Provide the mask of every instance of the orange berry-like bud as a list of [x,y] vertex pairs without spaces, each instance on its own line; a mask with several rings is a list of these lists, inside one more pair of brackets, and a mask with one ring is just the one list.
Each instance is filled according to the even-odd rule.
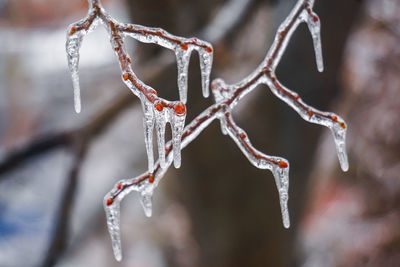
[[74,27],[71,27],[69,34],[70,35],[74,34],[76,30],[77,29],[73,26]]
[[107,206],[111,206],[109,205],[113,204],[113,199],[112,198],[108,198],[107,200],[107,204],[106,202]]
[[186,50],[188,50],[188,44],[184,43],[181,45],[181,49]]
[[206,47],[205,50],[206,52],[210,53],[214,50],[210,47]]
[[316,16],[313,16],[313,20],[314,22],[318,22],[319,20],[320,19]]
[[155,107],[157,110],[161,112],[163,110],[163,106],[161,102],[160,102],[156,104]]
[[128,74],[125,74],[124,73],[123,78],[125,81],[128,80],[129,76]]
[[240,136],[242,139],[246,138],[248,136],[244,133],[243,132]]
[[154,181],[155,180],[153,175],[150,175],[149,180],[148,178],[149,183],[153,183]]
[[308,111],[309,118],[310,117],[314,116],[313,115],[313,112],[312,111]]
[[332,116],[332,118],[336,123],[338,120],[337,116]]
[[343,129],[347,129],[345,128],[347,127],[345,123],[341,122],[339,123]]
[[118,183],[117,185],[117,189],[120,190],[121,190],[123,186],[121,185],[123,184]]
[[174,108],[175,113],[178,115],[184,115],[186,112],[186,107],[184,103],[180,102],[176,104]]
[[155,95],[158,96],[158,95],[157,91],[156,91],[152,89],[151,88],[150,92]]
[[288,164],[284,161],[280,161],[279,163],[279,167],[282,168],[287,168],[288,166]]

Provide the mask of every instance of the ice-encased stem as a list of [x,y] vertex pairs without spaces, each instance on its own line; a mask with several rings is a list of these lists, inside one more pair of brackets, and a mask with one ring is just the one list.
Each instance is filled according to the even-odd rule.
[[79,73],[79,49],[80,49],[83,37],[79,34],[71,36],[67,35],[66,50],[69,69],[70,70],[73,84],[74,96],[74,106],[77,113],[81,113],[81,100],[80,96]]
[[199,52],[200,66],[202,82],[202,92],[204,97],[207,98],[209,95],[209,90],[210,78],[211,70],[212,66],[213,56],[212,52],[207,51],[203,49],[200,49]]
[[114,255],[117,261],[121,261],[122,259],[121,241],[120,232],[120,205],[119,200],[114,200],[114,202],[110,205],[107,204],[108,195],[107,194],[104,200],[104,208],[106,212],[107,224],[109,233],[111,238]]

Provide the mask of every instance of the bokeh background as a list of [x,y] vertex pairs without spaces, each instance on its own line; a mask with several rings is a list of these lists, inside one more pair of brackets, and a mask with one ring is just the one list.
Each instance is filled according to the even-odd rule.
[[[256,169],[250,164],[230,138],[221,134],[218,123],[214,123],[183,151],[182,167],[178,170],[171,168],[155,192],[153,218],[145,218],[136,195],[131,193],[122,203],[121,215],[123,262],[114,261],[102,204],[103,197],[119,179],[139,176],[147,167],[142,126],[142,112],[139,101],[121,82],[118,64],[111,49],[105,30],[100,27],[84,39],[81,50],[80,73],[84,111],[78,115],[73,111],[72,83],[67,68],[65,41],[67,25],[85,16],[88,2],[81,0],[57,1],[51,0],[0,0],[0,267],[32,266],[72,266],[189,267],[298,266],[312,267],[327,266],[400,266],[400,0],[317,0],[314,8],[321,18],[325,72],[316,71],[311,36],[303,24],[294,35],[277,71],[279,79],[291,89],[299,93],[306,102],[322,110],[334,111],[348,122],[349,173],[340,172],[333,141],[327,129],[303,121],[293,110],[273,96],[266,86],[261,86],[240,103],[234,114],[238,124],[248,132],[253,144],[267,154],[285,157],[291,162],[289,203],[292,225],[288,231],[282,225],[277,191],[270,172]],[[197,36],[213,43],[215,54],[212,78],[220,77],[233,84],[251,72],[264,57],[278,27],[296,1],[289,0],[102,0],[106,9],[120,21],[160,27],[174,34],[188,37]],[[153,45],[127,41],[133,60],[133,67],[140,78],[158,90],[161,96],[172,100],[178,98],[174,54]],[[212,103],[212,99],[204,99],[201,94],[198,60],[195,54],[191,57],[188,103],[188,120],[192,118]],[[86,150],[78,149],[83,143]]]

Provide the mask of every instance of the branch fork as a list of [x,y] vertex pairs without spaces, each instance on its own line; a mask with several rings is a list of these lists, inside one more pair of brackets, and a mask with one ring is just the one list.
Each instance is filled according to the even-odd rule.
[[[288,16],[282,23],[266,56],[259,66],[243,80],[235,84],[228,85],[221,79],[214,80],[210,86],[216,103],[203,111],[191,122],[185,126],[187,91],[188,65],[191,52],[196,49],[199,53],[203,95],[208,98],[213,51],[211,44],[196,38],[184,38],[175,36],[159,28],[150,28],[133,24],[122,24],[113,19],[103,8],[99,0],[89,0],[89,11],[87,17],[70,26],[67,35],[67,53],[75,94],[75,110],[80,113],[79,79],[78,74],[79,50],[83,37],[92,30],[101,22],[109,32],[110,41],[120,65],[122,82],[141,100],[144,113],[143,123],[145,132],[145,141],[148,158],[148,171],[135,178],[120,180],[104,198],[104,205],[107,217],[107,223],[111,238],[115,257],[119,262],[122,258],[119,221],[120,213],[120,201],[133,190],[140,193],[142,205],[147,216],[151,216],[151,200],[154,190],[172,163],[177,169],[181,164],[180,151],[191,142],[216,118],[220,121],[222,133],[230,136],[250,162],[257,168],[270,170],[273,174],[278,191],[284,227],[288,228],[290,224],[288,209],[289,171],[289,162],[284,158],[267,155],[257,150],[251,143],[246,132],[235,123],[232,116],[232,110],[238,102],[260,84],[266,84],[274,95],[289,105],[306,121],[328,127],[332,131],[341,167],[345,172],[349,168],[345,148],[345,141],[347,126],[343,119],[334,113],[320,111],[304,103],[298,94],[282,85],[274,73],[293,33],[302,22],[306,23],[313,39],[317,69],[323,71],[323,64],[320,31],[320,20],[313,10],[314,0],[298,0]],[[134,73],[131,66],[132,61],[124,46],[124,37],[131,37],[141,42],[158,44],[175,52],[177,60],[178,75],[177,79],[180,101],[168,101],[159,97],[156,90],[142,82]],[[152,138],[154,128],[156,131],[159,159],[154,161]],[[172,140],[165,143],[165,127],[168,122],[172,128]]]

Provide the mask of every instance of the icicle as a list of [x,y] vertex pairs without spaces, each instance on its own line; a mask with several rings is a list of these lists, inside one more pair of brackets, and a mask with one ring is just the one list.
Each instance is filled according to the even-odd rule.
[[222,120],[220,120],[220,123],[221,131],[223,135],[227,135],[228,133],[226,126],[226,123]]
[[118,199],[112,200],[112,199],[108,193],[104,199],[104,208],[106,213],[107,225],[109,233],[111,238],[114,255],[117,261],[121,261],[122,259],[121,241],[120,232],[120,204]]
[[210,75],[212,66],[213,56],[212,51],[213,50],[209,51],[205,49],[200,49],[199,52],[200,64],[202,83],[202,89],[203,95],[206,99],[209,95],[209,91]]
[[281,211],[282,215],[283,224],[285,228],[289,228],[290,226],[290,221],[288,207],[288,200],[289,178],[289,166],[282,167],[278,166],[274,166],[272,169],[273,174],[278,191],[279,195]]
[[[180,168],[181,164],[181,140],[185,122],[186,113],[186,109],[180,110],[181,114],[176,114],[177,112],[177,107],[179,107],[179,102],[178,104],[175,108],[174,113],[172,116],[171,121],[172,134],[173,150],[173,154],[174,164],[175,168]],[[182,103],[183,107],[185,106]]]
[[146,150],[148,158],[148,169],[150,173],[152,173],[154,169],[154,164],[153,143],[153,131],[155,119],[154,116],[152,104],[148,101],[143,100],[144,96],[142,100],[142,104],[144,111],[144,119],[143,117],[144,133]]
[[79,33],[71,36],[68,32],[67,37],[66,48],[69,70],[70,70],[73,84],[74,94],[74,105],[76,113],[80,113],[81,111],[80,87],[79,82],[79,69],[78,71],[79,63],[79,50],[82,42],[83,36]]
[[345,140],[346,138],[346,128],[347,126],[342,122],[341,124],[337,123],[334,123],[330,128],[332,132],[334,139],[337,153],[341,168],[344,172],[348,171],[349,167],[347,155],[346,150]]
[[186,44],[186,46],[182,45],[184,47],[178,48],[177,47],[175,54],[176,54],[177,64],[178,76],[177,80],[180,99],[183,103],[187,102],[188,80],[188,69],[191,52],[191,48],[190,50]]
[[140,201],[143,208],[144,212],[147,217],[151,217],[152,215],[152,193],[144,192],[143,191],[140,195]]
[[313,40],[313,42],[315,54],[317,66],[319,72],[323,72],[324,68],[322,52],[321,38],[320,27],[320,20],[317,15],[314,12],[312,15],[308,15],[306,21]]
[[[166,118],[164,109],[161,104],[157,104],[156,103],[154,112],[155,114],[155,125],[157,138],[158,152],[160,164],[161,168],[166,168],[165,153],[165,136]],[[156,108],[159,107],[158,109]]]

